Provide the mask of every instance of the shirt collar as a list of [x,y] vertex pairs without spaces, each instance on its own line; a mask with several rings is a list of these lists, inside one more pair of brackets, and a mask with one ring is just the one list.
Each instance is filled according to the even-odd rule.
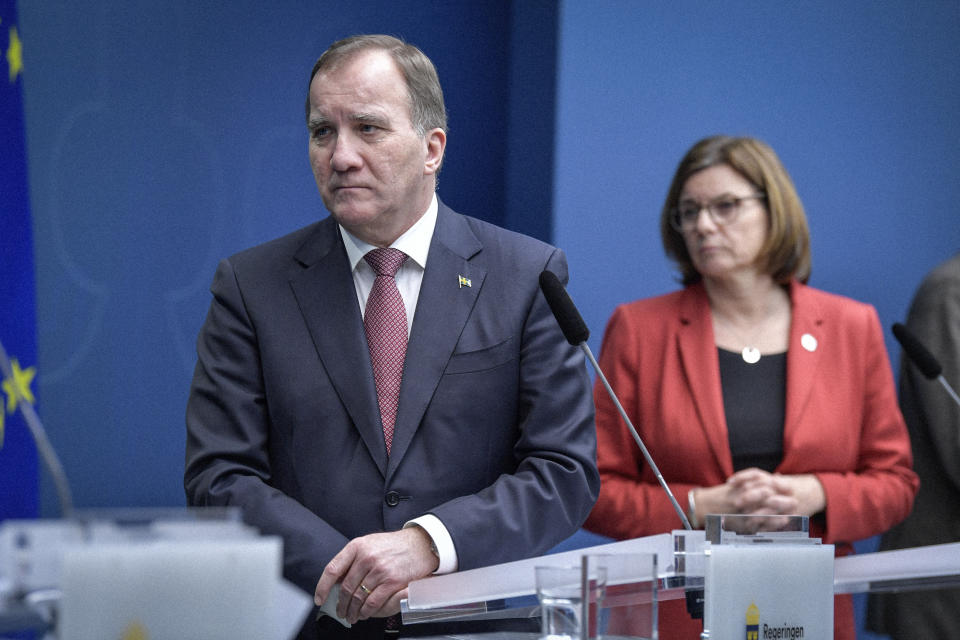
[[[425,269],[430,245],[438,216],[438,199],[434,192],[429,206],[425,212],[414,225],[389,246],[401,250],[422,269]],[[360,240],[345,229],[341,224],[339,226],[352,271],[368,252],[377,247]]]

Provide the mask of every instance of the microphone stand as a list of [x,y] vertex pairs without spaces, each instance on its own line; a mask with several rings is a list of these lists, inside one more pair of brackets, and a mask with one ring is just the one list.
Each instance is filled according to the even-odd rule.
[[1,341],[0,344],[0,366],[4,379],[8,379],[19,408],[42,459],[53,479],[56,489],[63,518],[71,518],[73,514],[73,504],[71,491],[65,473],[57,455],[47,436],[44,428],[31,403],[24,398],[14,379],[12,368],[8,355]]
[[649,452],[626,413],[586,342],[581,342],[580,346],[588,358],[611,399],[614,403],[621,417],[629,429],[633,438],[640,449],[647,463],[655,475],[659,483],[667,495],[674,509],[681,520],[686,530],[694,530],[687,516],[683,511]]
[[942,374],[939,374],[936,379],[943,386],[956,404],[960,407],[960,398],[955,391]]

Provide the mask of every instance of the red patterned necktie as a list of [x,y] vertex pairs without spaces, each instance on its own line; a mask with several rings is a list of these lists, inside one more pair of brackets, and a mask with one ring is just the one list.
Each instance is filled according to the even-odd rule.
[[407,321],[404,303],[396,284],[395,275],[408,256],[398,249],[378,248],[367,253],[364,258],[377,274],[367,301],[364,316],[364,328],[370,352],[387,454],[391,449],[407,342]]

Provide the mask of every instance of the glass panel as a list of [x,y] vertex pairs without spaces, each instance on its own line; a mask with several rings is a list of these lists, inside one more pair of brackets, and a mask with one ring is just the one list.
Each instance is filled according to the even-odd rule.
[[658,585],[657,572],[657,555],[648,553],[626,553],[622,554],[584,554],[582,576],[587,577],[606,572],[606,588],[602,596],[585,611],[584,620],[589,623],[585,634],[586,638],[624,638],[654,640],[658,639],[657,626],[658,609],[657,604]]

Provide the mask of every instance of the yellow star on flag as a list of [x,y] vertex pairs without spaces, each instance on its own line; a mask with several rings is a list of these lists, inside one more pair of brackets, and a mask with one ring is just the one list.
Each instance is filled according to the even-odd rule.
[[17,359],[11,359],[12,377],[3,380],[2,387],[7,396],[7,413],[13,413],[16,409],[18,402],[20,398],[32,405],[36,402],[30,387],[36,374],[36,367],[29,367],[25,370],[22,370]]
[[6,58],[8,63],[9,73],[9,80],[12,84],[23,69],[22,54],[22,44],[19,38],[17,30],[15,26],[9,28],[9,45],[6,52]]

